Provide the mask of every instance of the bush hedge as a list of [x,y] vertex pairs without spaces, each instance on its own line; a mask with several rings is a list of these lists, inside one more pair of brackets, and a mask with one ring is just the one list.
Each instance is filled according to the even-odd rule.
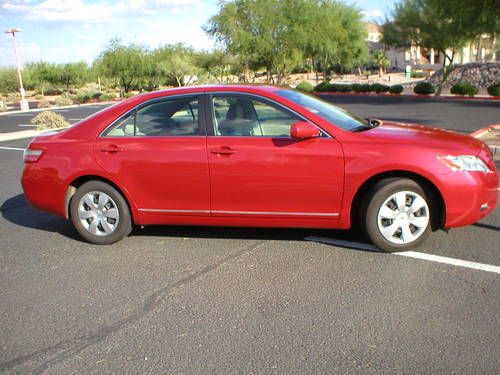
[[306,81],[303,81],[296,86],[296,90],[297,90],[309,93],[314,91],[314,86],[310,83]]
[[465,82],[460,82],[454,85],[453,85],[450,91],[451,94],[464,96],[467,95],[472,97],[478,93],[479,89],[475,86],[469,83]]
[[36,115],[31,121],[31,123],[37,126],[37,130],[54,129],[69,126],[69,124],[62,115],[51,111],[43,111]]
[[319,92],[325,92],[330,91],[331,86],[332,86],[329,82],[323,81],[314,87],[314,91]]
[[383,84],[375,83],[376,84],[372,84],[370,88],[370,91],[375,91],[373,92],[379,93],[388,92],[390,88],[389,86]]
[[353,88],[351,84],[333,84],[332,87],[332,91],[335,92],[340,92],[345,93],[350,92],[354,89]]
[[365,93],[370,92],[371,92],[372,88],[372,86],[368,84],[360,84],[355,87],[355,92]]
[[320,92],[329,92],[350,93],[348,92],[365,93],[374,92],[379,93],[390,92],[390,86],[378,83],[372,84],[357,84],[359,83],[351,84],[333,84],[326,82],[322,82],[315,87],[313,91]]
[[404,87],[401,85],[394,85],[390,87],[389,91],[391,94],[395,94],[397,95],[401,94],[404,90]]
[[414,88],[414,93],[416,94],[425,95],[429,95],[435,93],[435,89],[431,82],[418,82]]
[[490,85],[487,89],[488,94],[492,96],[500,96],[500,82],[497,82],[497,83]]

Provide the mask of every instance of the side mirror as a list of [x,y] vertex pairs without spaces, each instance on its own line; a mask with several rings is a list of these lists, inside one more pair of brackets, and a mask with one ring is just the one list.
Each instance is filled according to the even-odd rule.
[[319,129],[314,125],[308,122],[303,121],[299,121],[292,124],[290,129],[290,133],[291,137],[298,140],[319,137],[320,133]]

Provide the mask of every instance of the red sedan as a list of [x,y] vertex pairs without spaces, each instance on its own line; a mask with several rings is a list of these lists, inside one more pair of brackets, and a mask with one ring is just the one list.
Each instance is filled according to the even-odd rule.
[[432,230],[462,226],[476,222],[495,208],[498,192],[498,180],[492,154],[485,144],[469,136],[422,126],[362,119],[314,97],[276,87],[230,86],[183,87],[134,97],[103,110],[63,131],[36,137],[24,154],[25,166],[22,183],[26,197],[33,206],[70,219],[82,237],[95,244],[111,244],[127,236],[134,225],[152,225],[156,224],[326,228],[347,229],[356,224],[379,248],[388,251],[406,250],[422,243]]

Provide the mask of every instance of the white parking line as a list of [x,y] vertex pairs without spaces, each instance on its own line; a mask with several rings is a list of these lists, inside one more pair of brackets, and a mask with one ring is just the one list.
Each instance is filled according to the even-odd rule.
[[[474,262],[430,254],[412,251],[393,253],[395,255],[424,260],[473,269],[500,274],[500,267],[498,266]],[[375,246],[370,244],[339,240],[331,238],[310,236],[305,238],[305,240],[327,244],[342,247],[361,250],[376,251],[380,251]]]
[[35,127],[38,125],[28,124],[20,124],[17,126],[24,127]]
[[407,251],[393,254],[397,255],[431,261],[441,263],[457,266],[480,270],[488,272],[492,272],[500,274],[500,267],[492,265],[485,264],[468,261],[452,258],[430,254],[423,253],[411,251]]
[[82,118],[69,118],[70,121],[77,121],[82,120]]
[[0,149],[11,150],[23,151],[25,150],[24,148],[10,147],[6,147],[0,146]]

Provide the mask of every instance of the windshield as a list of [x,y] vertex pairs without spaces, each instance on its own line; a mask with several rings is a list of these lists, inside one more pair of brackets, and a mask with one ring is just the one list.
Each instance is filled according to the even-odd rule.
[[303,94],[299,92],[290,90],[280,90],[275,93],[305,108],[311,112],[323,118],[334,125],[346,130],[351,131],[359,130],[361,128],[366,128],[367,124],[366,120],[351,114],[346,111],[327,102],[319,99],[313,96]]

